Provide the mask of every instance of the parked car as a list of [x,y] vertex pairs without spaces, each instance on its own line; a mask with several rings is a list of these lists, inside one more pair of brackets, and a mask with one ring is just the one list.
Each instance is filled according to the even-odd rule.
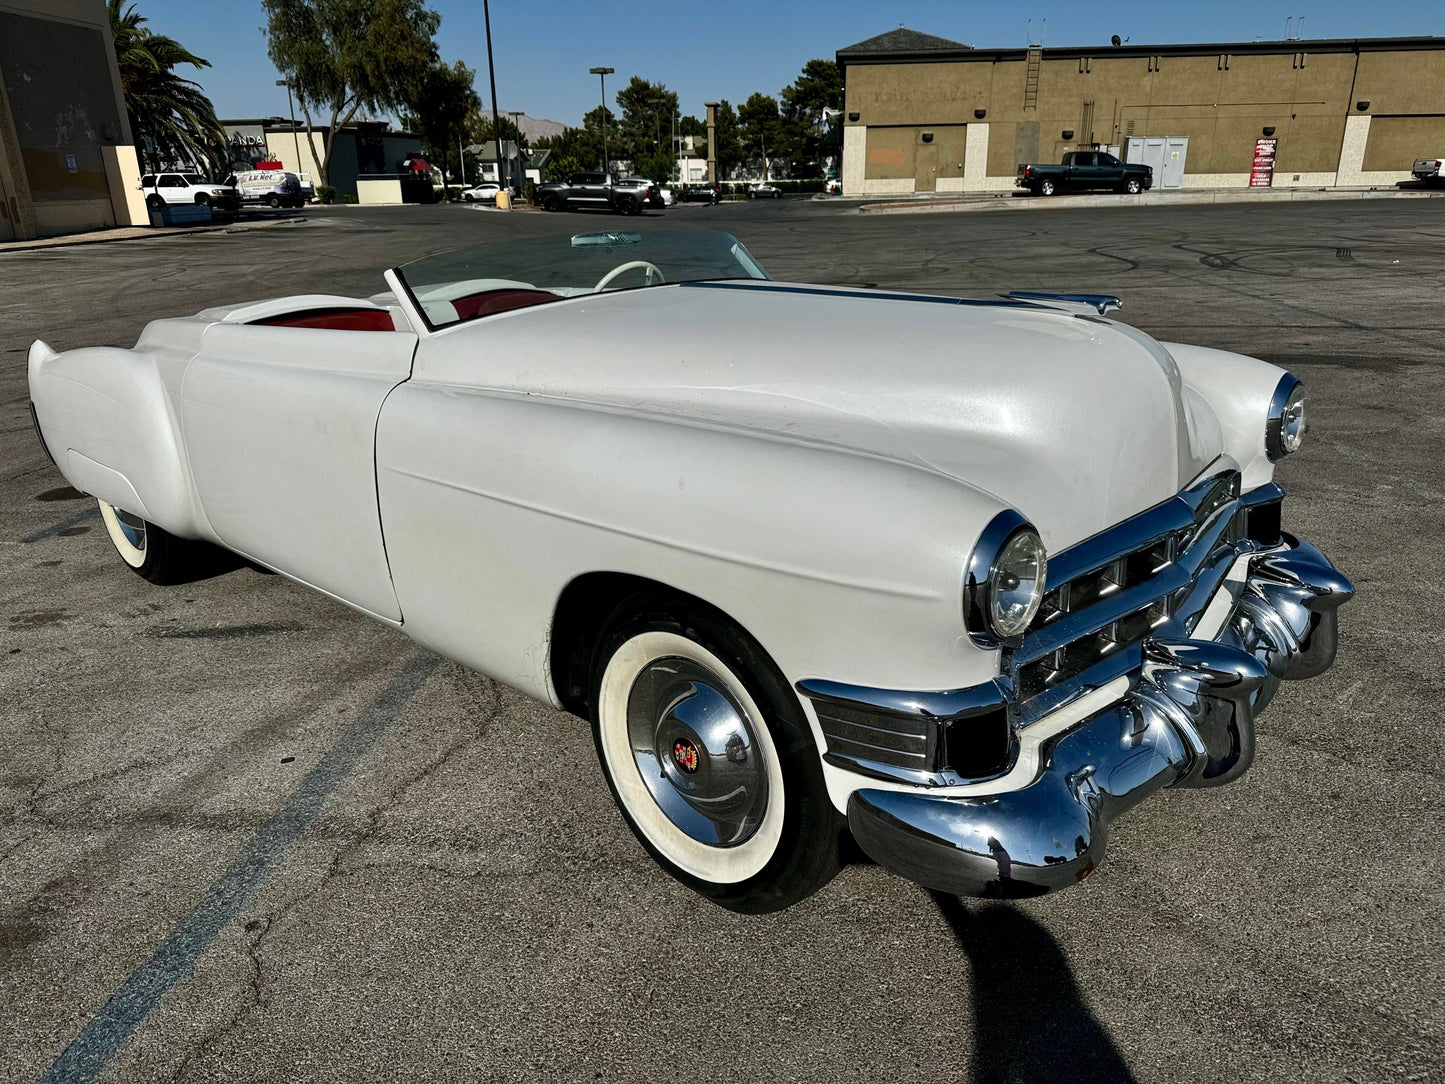
[[781,189],[767,183],[759,183],[750,186],[748,192],[750,198],[779,198],[782,193]]
[[235,186],[243,202],[262,203],[274,208],[293,208],[305,206],[306,198],[300,179],[296,174],[280,170],[242,171],[227,178],[227,183]]
[[618,180],[613,174],[604,172],[575,173],[566,182],[549,182],[537,187],[534,197],[536,204],[549,211],[558,211],[566,209],[610,209],[622,214],[638,214],[652,196],[647,182],[638,183]]
[[495,203],[500,187],[497,183],[485,182],[462,191],[462,201],[467,202],[478,202]]
[[239,209],[241,198],[238,190],[231,184],[209,182],[202,174],[173,172],[143,175],[139,187],[145,195],[147,207],[158,208],[166,204],[193,204],[207,206],[232,213]]
[[620,184],[646,188],[649,193],[647,200],[647,205],[656,208],[662,208],[675,202],[670,190],[653,181],[641,178],[630,177],[622,179]]
[[[1162,787],[1218,787],[1242,776],[1255,753],[1255,721],[1281,681],[1318,676],[1335,658],[1338,609],[1354,588],[1313,545],[1286,531],[1275,465],[1300,448],[1306,429],[1305,388],[1293,374],[1242,354],[1158,341],[1108,317],[1117,297],[1031,293],[969,299],[774,282],[729,235],[609,230],[444,252],[385,272],[387,291],[368,299],[313,294],[226,306],[148,324],[135,348],[29,349],[29,390],[38,437],[69,484],[97,498],[108,535],[126,566],[156,584],[186,581],[221,546],[376,617],[437,652],[590,721],[603,772],[631,831],[670,875],[724,906],[755,912],[797,902],[836,873],[844,828],[882,865],[937,891],[988,896],[1031,896],[1073,885],[1101,864],[1109,822]],[[1219,848],[1248,847],[1249,825],[1224,826]],[[1198,830],[1190,805],[1173,803],[1184,833]]]
[[1135,163],[1123,163],[1107,152],[1083,151],[1066,153],[1059,165],[1027,164],[1021,165],[1015,187],[1029,190],[1036,196],[1051,196],[1059,192],[1100,189],[1136,194],[1153,187],[1153,167]]
[[680,189],[678,197],[681,202],[692,202],[719,203],[722,198],[721,188],[717,185],[701,184],[692,184]]
[[842,189],[841,181],[837,179],[828,179],[825,183],[824,190],[826,194],[842,194]]
[[1434,184],[1445,183],[1445,158],[1428,158],[1415,161],[1412,167],[1412,174],[1414,178],[1427,184]]

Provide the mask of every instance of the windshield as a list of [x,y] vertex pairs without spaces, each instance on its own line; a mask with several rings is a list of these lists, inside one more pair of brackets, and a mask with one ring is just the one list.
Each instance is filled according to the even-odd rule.
[[685,232],[649,233],[614,230],[502,242],[466,248],[427,257],[395,269],[404,287],[433,329],[501,312],[598,292],[719,279],[765,279],[769,278],[740,242],[729,234]]

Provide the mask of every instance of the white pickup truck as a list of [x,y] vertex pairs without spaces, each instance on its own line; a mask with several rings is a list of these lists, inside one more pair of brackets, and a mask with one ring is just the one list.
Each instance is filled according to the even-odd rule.
[[1414,178],[1427,184],[1445,183],[1445,158],[1425,158],[1427,159],[1416,160],[1412,168],[1412,174]]

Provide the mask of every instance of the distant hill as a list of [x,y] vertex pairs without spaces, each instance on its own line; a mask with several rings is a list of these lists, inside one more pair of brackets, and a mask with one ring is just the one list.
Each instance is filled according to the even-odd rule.
[[[515,119],[519,128],[529,143],[539,139],[557,135],[563,132],[567,126],[563,123],[548,119],[531,117],[525,113]],[[501,116],[508,117],[507,113],[503,110]],[[487,115],[484,109],[483,114]]]

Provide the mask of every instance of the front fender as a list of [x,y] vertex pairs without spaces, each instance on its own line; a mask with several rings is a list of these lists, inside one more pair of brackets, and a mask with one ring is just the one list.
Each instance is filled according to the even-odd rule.
[[966,559],[982,528],[1002,507],[998,499],[931,471],[824,447],[535,397],[413,383],[398,388],[383,406],[377,442],[378,479],[387,552],[408,632],[426,645],[536,696],[556,700],[550,685],[549,627],[559,596],[575,578],[596,571],[644,577],[699,597],[731,616],[761,643],[789,679],[829,677],[893,688],[952,688],[990,680],[997,672],[996,652],[976,648],[963,631],[962,593]]
[[1242,472],[1242,488],[1247,491],[1269,482],[1273,476],[1273,465],[1265,449],[1266,420],[1272,396],[1285,370],[1255,358],[1233,352],[1185,344],[1163,343],[1177,365],[1184,383],[1208,404],[1218,422],[1223,450],[1239,464]]

